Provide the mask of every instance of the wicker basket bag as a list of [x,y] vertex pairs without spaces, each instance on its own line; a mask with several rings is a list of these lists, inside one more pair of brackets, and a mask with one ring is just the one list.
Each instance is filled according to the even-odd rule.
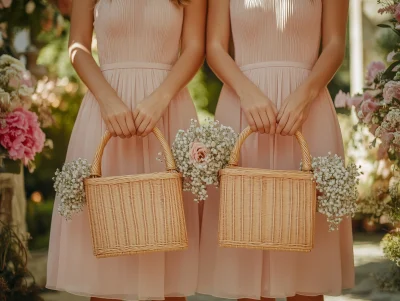
[[240,149],[245,140],[253,131],[247,127],[240,135],[231,155],[228,167],[220,171],[220,201],[219,224],[219,246],[224,247],[235,247],[268,250],[297,251],[309,251],[313,248],[316,205],[316,188],[311,171],[311,157],[306,143],[301,133],[297,132],[296,137],[302,151],[303,163],[303,171],[284,171],[237,167],[240,156]]
[[170,251],[186,249],[188,244],[182,194],[182,175],[176,171],[175,162],[170,147],[159,129],[155,128],[153,132],[161,144],[164,152],[167,171],[147,174],[107,177],[101,177],[101,162],[104,149],[111,136],[108,131],[103,137],[92,164],[91,177],[85,180],[85,187],[91,231],[94,255],[98,258],[160,251]]

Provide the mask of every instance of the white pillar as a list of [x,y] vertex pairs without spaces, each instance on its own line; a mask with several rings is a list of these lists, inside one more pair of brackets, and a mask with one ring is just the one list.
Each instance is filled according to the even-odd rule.
[[363,51],[363,46],[362,15],[362,0],[350,0],[349,23],[349,31],[350,35],[349,39],[350,43],[350,83],[351,89],[350,93],[353,95],[358,93],[362,93],[363,89],[364,81]]

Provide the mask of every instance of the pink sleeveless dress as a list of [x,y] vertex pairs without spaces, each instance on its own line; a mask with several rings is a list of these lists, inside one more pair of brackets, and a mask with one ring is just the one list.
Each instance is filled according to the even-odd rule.
[[[185,209],[190,249],[184,251],[98,259],[93,256],[87,210],[81,213],[68,222],[61,218],[57,212],[58,202],[56,199],[52,222],[48,262],[47,287],[51,289],[67,291],[74,294],[112,299],[137,300],[160,300],[167,296],[185,296],[194,294],[197,285],[199,228],[198,207],[189,193],[185,198]],[[167,0],[100,0],[95,9],[95,31],[97,36],[101,70],[104,76],[127,105],[132,109],[161,84],[178,58],[183,20],[183,10]],[[155,137],[151,133],[148,137],[125,139],[113,138],[106,147],[102,167],[104,176],[146,173],[165,170],[164,164],[156,160],[161,147]],[[89,91],[82,103],[71,138],[66,161],[70,161],[79,158],[86,158],[91,162],[106,127],[102,120],[98,104],[93,95]],[[185,88],[173,100],[158,125],[169,141],[173,141],[178,130],[188,128],[191,118],[197,117],[189,92]]]
[[[219,248],[217,239],[219,198],[217,191],[212,191],[204,206],[201,236],[198,292],[225,298],[235,298],[285,297],[297,294],[308,295],[340,295],[343,288],[351,288],[354,283],[354,272],[351,225],[350,219],[344,220],[338,232],[329,232],[325,216],[318,214],[316,221],[316,236],[314,249],[309,253],[305,253]],[[230,0],[230,12],[236,62],[246,76],[260,88],[276,105],[279,109],[283,101],[306,79],[318,57],[321,35],[322,0]],[[242,149],[242,166],[272,169],[299,169],[301,154],[295,138],[276,135],[263,135],[253,134],[247,140]],[[308,119],[303,126],[302,131],[308,143],[313,156],[324,156],[331,152],[344,156],[341,133],[331,99],[326,88],[314,101]],[[247,126],[246,118],[241,111],[238,96],[226,85],[221,93],[215,118],[225,125],[229,125],[239,132]]]

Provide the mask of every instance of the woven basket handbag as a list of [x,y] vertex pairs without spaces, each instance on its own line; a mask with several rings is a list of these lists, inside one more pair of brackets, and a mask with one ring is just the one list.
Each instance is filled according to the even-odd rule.
[[311,171],[311,157],[306,143],[301,133],[297,132],[296,137],[302,151],[303,163],[302,171],[284,171],[237,167],[240,156],[240,149],[245,140],[253,131],[247,127],[240,135],[231,155],[228,167],[220,171],[220,201],[219,224],[219,246],[224,247],[248,248],[266,250],[299,251],[308,252],[313,248],[316,205],[316,188]]
[[147,174],[107,177],[101,177],[101,162],[104,149],[111,137],[109,131],[104,135],[93,162],[91,172],[91,177],[85,180],[85,187],[94,254],[97,258],[161,251],[170,251],[186,249],[188,244],[182,194],[182,175],[176,171],[176,167],[170,147],[159,129],[155,128],[153,132],[158,139],[162,146],[165,157],[167,171]]

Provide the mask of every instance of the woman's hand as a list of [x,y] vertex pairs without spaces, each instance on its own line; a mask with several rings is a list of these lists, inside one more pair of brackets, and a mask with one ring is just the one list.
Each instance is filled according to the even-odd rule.
[[137,131],[137,135],[144,137],[146,136],[153,130],[157,123],[164,113],[169,104],[170,100],[167,98],[159,97],[154,93],[142,100],[133,112],[134,120]]
[[262,93],[258,88],[254,86],[250,91],[239,96],[241,103],[241,107],[246,117],[248,123],[253,131],[261,133],[271,134],[275,134],[277,110],[276,107],[269,98]]
[[294,135],[300,128],[307,119],[311,103],[315,97],[312,92],[305,85],[301,86],[285,99],[279,111],[277,118],[278,124],[277,128],[276,133],[284,136],[289,135]]
[[99,102],[101,113],[103,119],[106,124],[108,130],[112,135],[114,137],[129,138],[136,134],[136,130],[133,115],[132,113],[125,103],[119,98],[116,96],[113,98],[103,102]]

